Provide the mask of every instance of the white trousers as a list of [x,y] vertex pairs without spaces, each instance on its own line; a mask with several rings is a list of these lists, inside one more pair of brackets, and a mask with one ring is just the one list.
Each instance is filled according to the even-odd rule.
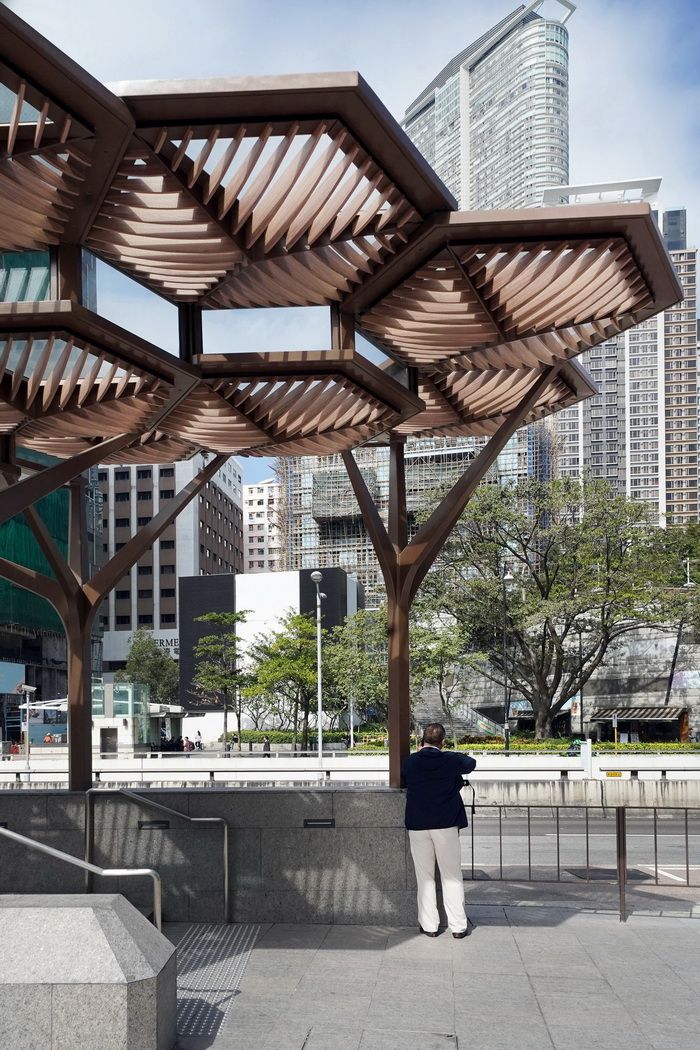
[[419,924],[427,932],[437,932],[439,921],[436,894],[435,868],[436,860],[440,873],[443,899],[450,932],[461,932],[467,928],[467,918],[465,914],[459,831],[456,827],[428,830],[409,830],[409,839],[417,880],[417,897]]

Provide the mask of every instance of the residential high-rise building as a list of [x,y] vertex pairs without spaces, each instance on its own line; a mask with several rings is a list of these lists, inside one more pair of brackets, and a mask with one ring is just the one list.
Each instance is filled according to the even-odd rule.
[[557,433],[556,444],[559,474],[608,478],[622,495],[649,503],[659,524],[680,525],[697,522],[699,508],[697,457],[698,450],[697,297],[697,249],[685,247],[685,210],[676,209],[663,217],[664,238],[684,292],[684,300],[670,310],[584,353],[580,358],[600,390],[597,395],[553,417]]
[[277,479],[271,477],[256,484],[244,485],[243,492],[244,568],[246,573],[258,573],[276,571],[282,569],[279,524],[281,485]]
[[[178,649],[178,578],[187,576],[242,572],[243,568],[242,470],[237,460],[231,458],[214,476],[122,580],[117,583],[102,608],[100,620],[103,628],[103,668],[106,673],[124,667],[132,633],[139,628],[151,631],[158,642],[176,657]],[[186,485],[205,464],[207,457],[200,453],[190,460],[170,465],[153,464],[101,466],[97,475],[103,500],[103,545],[105,555],[111,557]]]
[[476,209],[522,207],[537,204],[544,187],[568,182],[568,33],[564,24],[575,9],[574,4],[559,0],[566,13],[561,20],[539,15],[542,0],[522,5],[453,58],[407,108],[403,122],[404,129],[454,195],[462,209]]

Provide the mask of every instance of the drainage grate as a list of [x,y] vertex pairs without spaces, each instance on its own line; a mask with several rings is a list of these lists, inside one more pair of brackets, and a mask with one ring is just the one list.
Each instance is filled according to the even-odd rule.
[[187,933],[178,946],[178,1000],[177,1009],[178,1031],[181,1036],[214,1036],[224,1021],[261,930],[260,925],[196,925]]

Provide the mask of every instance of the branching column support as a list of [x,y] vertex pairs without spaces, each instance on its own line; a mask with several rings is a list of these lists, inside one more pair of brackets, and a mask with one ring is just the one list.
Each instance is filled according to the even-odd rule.
[[411,607],[421,582],[437,557],[475,490],[508,441],[522,424],[556,375],[558,365],[543,370],[531,387],[412,539],[407,541],[407,515],[403,440],[392,436],[390,443],[390,481],[388,529],[384,526],[352,453],[348,450],[342,454],[345,466],[382,571],[387,591],[389,667],[389,770],[391,787],[401,787],[401,764],[409,752],[410,732],[410,669],[409,618]]
[[84,483],[81,479],[71,484],[68,558],[63,556],[33,507],[24,508],[25,517],[56,579],[0,558],[0,576],[48,600],[55,608],[66,630],[68,662],[68,716],[69,790],[86,790],[92,786],[92,756],[91,733],[92,709],[91,637],[94,618],[103,599],[121,578],[151,546],[227,460],[228,456],[219,456],[212,459],[180,493],[139,532],[105,565],[89,578],[86,541]]

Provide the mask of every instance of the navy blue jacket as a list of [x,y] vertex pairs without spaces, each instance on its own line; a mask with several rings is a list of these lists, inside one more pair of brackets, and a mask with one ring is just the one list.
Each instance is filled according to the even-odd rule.
[[462,777],[472,772],[476,766],[476,760],[463,753],[440,750],[433,747],[423,747],[405,760],[402,770],[407,789],[405,820],[405,826],[410,830],[421,830],[454,827],[463,828],[467,826],[466,812],[460,793]]

